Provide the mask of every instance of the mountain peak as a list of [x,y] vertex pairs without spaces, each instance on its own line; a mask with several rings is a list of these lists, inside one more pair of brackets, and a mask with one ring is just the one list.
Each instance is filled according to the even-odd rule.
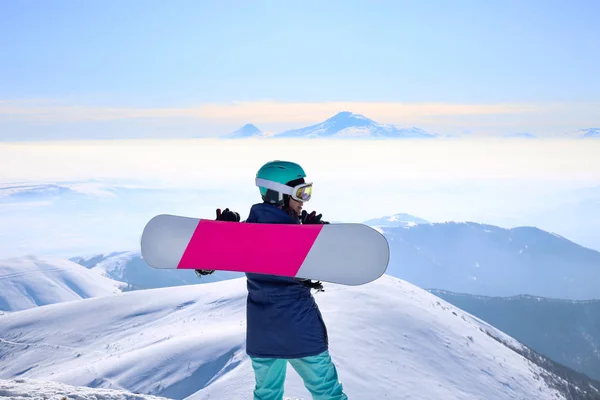
[[361,114],[356,113],[349,111],[343,111],[336,114],[332,117],[327,120],[352,120],[357,121],[364,120],[369,121],[375,123],[374,121],[368,118]]
[[425,220],[406,213],[399,213],[390,216],[386,216],[379,218],[373,219],[363,222],[364,224],[375,227],[403,227],[408,228],[416,225],[423,224],[429,224],[429,222]]
[[343,111],[338,113],[321,123],[303,128],[281,132],[274,137],[285,138],[322,138],[327,137],[346,138],[350,137],[361,138],[416,138],[435,137],[419,128],[402,128],[391,125],[387,125],[381,124],[362,115],[349,111]]
[[348,111],[344,111],[338,113],[332,117],[326,120],[323,124],[324,124],[331,128],[343,129],[351,127],[375,127],[380,124],[378,124],[374,121],[360,114],[358,114]]
[[239,129],[224,136],[228,138],[243,138],[252,137],[263,136],[263,132],[254,125],[250,123],[245,125]]

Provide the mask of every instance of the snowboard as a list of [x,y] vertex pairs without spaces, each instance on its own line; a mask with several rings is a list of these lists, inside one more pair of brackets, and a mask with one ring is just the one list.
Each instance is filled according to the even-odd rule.
[[199,269],[243,272],[293,277],[347,285],[361,285],[372,281],[383,275],[387,268],[389,260],[389,246],[385,237],[378,231],[366,225],[357,223],[307,224],[271,224],[221,221],[163,214],[153,217],[146,225],[141,236],[141,256],[149,266],[160,269]]

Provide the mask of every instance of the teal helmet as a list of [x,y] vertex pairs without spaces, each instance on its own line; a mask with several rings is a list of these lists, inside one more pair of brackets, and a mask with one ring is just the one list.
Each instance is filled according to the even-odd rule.
[[305,182],[306,173],[300,165],[296,163],[287,161],[274,160],[266,163],[259,169],[256,175],[256,184],[259,188],[260,193],[263,201],[273,204],[283,205],[286,194],[288,188]]

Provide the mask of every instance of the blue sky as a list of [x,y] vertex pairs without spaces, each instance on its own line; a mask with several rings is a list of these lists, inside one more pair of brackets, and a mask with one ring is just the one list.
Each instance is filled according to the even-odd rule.
[[600,12],[600,1],[583,1],[306,1],[299,3],[271,1],[85,1],[62,1],[44,2],[5,0],[0,5],[0,139],[130,137],[175,135],[186,136],[223,134],[249,121],[266,130],[290,129],[318,122],[340,108],[362,113],[380,122],[418,126],[440,133],[555,133],[600,125],[600,80],[596,71],[600,63],[600,28],[596,20]]

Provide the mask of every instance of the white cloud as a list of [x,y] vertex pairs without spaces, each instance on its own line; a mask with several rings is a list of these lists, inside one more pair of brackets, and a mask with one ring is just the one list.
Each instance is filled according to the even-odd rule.
[[[428,181],[526,180],[531,179],[546,181],[596,181],[600,179],[600,141],[526,141],[474,139],[458,141],[446,140],[424,141],[371,141],[365,142],[322,140],[279,140],[275,141],[253,140],[224,141],[216,139],[188,139],[180,140],[69,141],[44,143],[0,143],[0,158],[4,167],[0,170],[0,182],[31,181],[44,182],[65,181],[114,180],[147,181],[154,185],[187,187],[200,184],[210,187],[224,187],[253,180],[255,171],[267,160],[280,158],[295,160],[305,165],[310,174],[322,181],[331,180],[346,184],[379,185],[387,182]],[[98,192],[103,187],[88,184],[75,189]]]
[[[329,220],[360,222],[372,218],[406,212],[431,221],[468,220],[512,226],[522,220],[523,213],[547,211],[567,200],[564,193],[579,193],[570,189],[600,184],[600,141],[547,140],[541,141],[495,140],[482,139],[413,141],[258,140],[254,139],[229,141],[213,139],[176,140],[70,141],[55,142],[0,143],[0,187],[33,184],[54,184],[77,191],[76,195],[47,203],[0,207],[0,253],[35,251],[59,251],[67,254],[92,249],[100,251],[138,246],[140,229],[154,214],[165,213],[213,218],[216,207],[230,207],[246,217],[251,204],[261,201],[253,177],[264,162],[274,159],[284,159],[300,162],[315,185],[314,196],[306,208],[320,211]],[[74,242],[69,235],[85,236],[85,242]],[[23,201],[48,201],[44,196]]]

